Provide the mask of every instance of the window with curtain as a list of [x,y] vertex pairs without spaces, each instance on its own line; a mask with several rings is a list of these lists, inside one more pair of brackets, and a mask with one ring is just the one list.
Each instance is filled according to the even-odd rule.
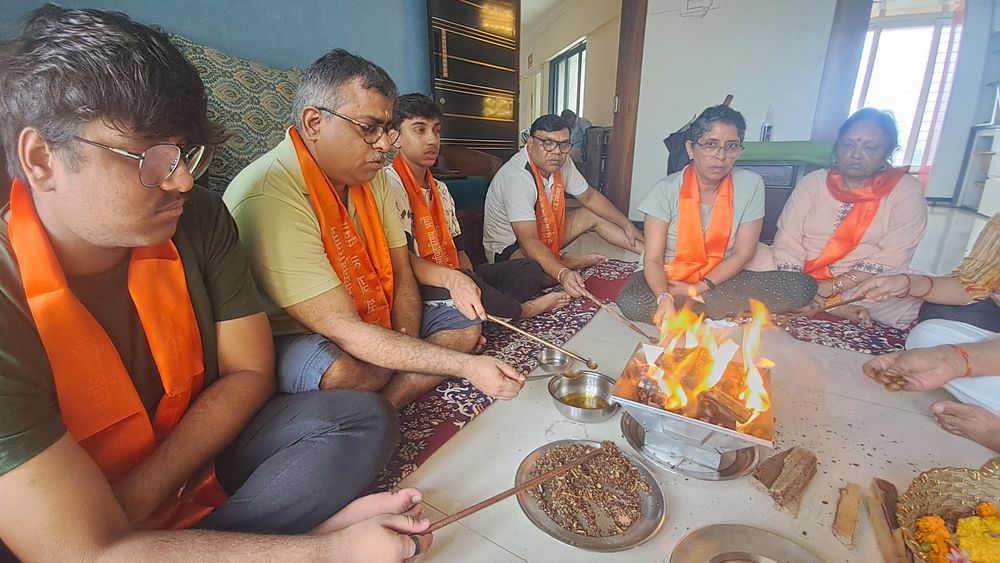
[[584,87],[586,68],[586,41],[581,41],[558,55],[550,61],[549,101],[549,109],[551,113],[558,114],[565,109],[569,109],[575,112],[578,116],[583,117]]
[[869,29],[866,37],[852,101],[852,112],[865,106],[891,111],[895,116],[899,130],[899,148],[892,160],[893,165],[909,165],[912,172],[926,181],[933,163],[933,157],[947,106],[957,59],[962,17],[961,3],[954,0],[887,0],[874,3]]

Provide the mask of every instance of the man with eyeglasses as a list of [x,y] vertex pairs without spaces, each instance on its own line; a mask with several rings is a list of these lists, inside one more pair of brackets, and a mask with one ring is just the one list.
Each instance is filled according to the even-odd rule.
[[[485,316],[477,285],[461,272],[410,254],[393,195],[382,167],[399,131],[388,130],[398,89],[381,67],[339,48],[318,59],[305,72],[293,101],[293,125],[279,145],[252,163],[233,180],[224,197],[237,222],[256,278],[274,304],[271,313],[278,367],[279,390],[294,394],[319,389],[359,389],[379,392],[398,410],[440,383],[443,376],[463,376],[490,396],[509,400],[518,394],[524,377],[493,357],[468,355],[480,338],[480,322]],[[416,281],[448,290],[455,305],[421,304]]]
[[0,134],[13,180],[10,205],[0,210],[0,504],[0,560],[198,560],[297,559],[403,560],[428,547],[430,537],[416,536],[430,524],[420,518],[420,494],[413,489],[359,498],[391,455],[399,435],[395,412],[384,399],[371,392],[333,391],[275,396],[273,346],[267,318],[231,219],[219,197],[193,185],[193,177],[205,169],[210,145],[222,139],[207,119],[205,90],[195,68],[172,46],[164,33],[133,22],[124,14],[44,6],[30,16],[21,36],[5,46],[0,57]]
[[[484,248],[488,261],[495,262],[524,257],[536,261],[546,274],[548,285],[561,283],[566,292],[576,298],[587,294],[579,269],[607,261],[606,257],[594,254],[581,256],[563,252],[563,248],[588,231],[595,231],[604,241],[637,253],[643,252],[643,234],[599,192],[590,187],[567,155],[572,148],[569,125],[557,115],[545,115],[534,120],[525,147],[500,168],[491,182],[486,198],[484,214]],[[573,196],[584,206],[570,211],[566,209],[566,193]]]

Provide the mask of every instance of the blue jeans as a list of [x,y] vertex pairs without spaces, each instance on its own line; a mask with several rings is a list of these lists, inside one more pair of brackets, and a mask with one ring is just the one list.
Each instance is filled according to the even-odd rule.
[[[279,390],[283,393],[295,394],[318,390],[322,376],[331,365],[344,353],[337,344],[320,334],[310,332],[291,335],[276,336],[274,340]],[[421,322],[420,338],[424,339],[441,331],[464,329],[480,323],[478,319],[470,320],[453,306],[445,302],[423,303]]]

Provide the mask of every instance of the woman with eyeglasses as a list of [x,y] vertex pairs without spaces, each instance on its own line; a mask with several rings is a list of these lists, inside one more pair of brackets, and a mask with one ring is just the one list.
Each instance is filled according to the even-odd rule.
[[[780,270],[805,272],[817,280],[818,286],[812,303],[803,312],[807,314],[852,297],[856,288],[868,278],[905,272],[926,229],[927,209],[923,185],[908,173],[908,167],[892,167],[890,160],[898,145],[898,130],[891,114],[871,108],[864,108],[851,115],[841,127],[834,149],[831,168],[813,172],[805,176],[794,189],[779,218],[777,235],[772,247],[775,265]],[[920,301],[910,296],[861,306],[851,305],[830,309],[836,315],[866,322],[870,319],[901,328],[907,326],[916,318]]]
[[745,268],[755,254],[765,213],[763,180],[757,174],[733,167],[741,151],[746,125],[742,114],[726,105],[708,107],[692,122],[685,146],[691,162],[684,169],[657,182],[638,209],[645,213],[645,252],[640,262],[640,269],[626,283],[618,299],[619,307],[630,319],[658,324],[682,302],[692,298],[703,302],[706,315],[715,319],[750,311],[749,299],[758,299],[775,312],[797,310],[809,302],[817,285],[806,275],[781,272],[744,272]]

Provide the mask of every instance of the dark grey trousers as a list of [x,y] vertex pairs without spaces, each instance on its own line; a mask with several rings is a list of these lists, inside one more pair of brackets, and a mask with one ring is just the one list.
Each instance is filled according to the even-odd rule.
[[[805,307],[815,295],[817,284],[812,277],[801,272],[781,271],[769,271],[763,272],[743,271],[701,295],[706,303],[702,309],[707,317],[717,319],[749,311],[751,299],[761,300],[771,313],[793,312]],[[628,278],[616,301],[623,314],[631,320],[650,323],[656,308],[656,298],[647,282],[641,269]]]
[[378,473],[389,460],[399,440],[398,415],[387,401],[376,393],[348,390],[330,390],[291,395],[278,395],[266,404],[237,438],[216,460],[217,477],[231,498],[196,526],[203,529],[283,534],[298,534],[311,530],[366,491]]

